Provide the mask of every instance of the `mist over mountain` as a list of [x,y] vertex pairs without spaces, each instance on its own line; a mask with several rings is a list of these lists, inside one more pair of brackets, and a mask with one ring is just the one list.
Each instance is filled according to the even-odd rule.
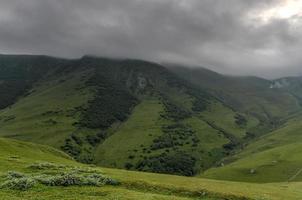
[[254,0],[250,1],[236,0],[227,1],[211,0],[200,1],[196,0],[184,1],[167,0],[161,1],[156,0],[148,1],[127,0],[127,2],[116,0],[109,1],[103,0],[90,0],[83,2],[79,0],[64,0],[59,2],[51,0],[30,0],[22,3],[17,0],[2,0],[1,4],[0,39],[0,52],[11,54],[19,53],[52,55],[54,56],[75,58],[87,54],[110,57],[118,57],[148,60],[155,62],[166,62],[185,63],[189,65],[204,66],[221,73],[235,75],[254,75],[269,78],[277,78],[286,76],[301,75],[301,23],[301,2],[297,0],[268,0],[264,1]]
[[302,194],[302,39],[302,0],[88,0],[0,0],[0,199],[29,200],[35,199],[48,200],[60,199],[119,200],[302,200]]

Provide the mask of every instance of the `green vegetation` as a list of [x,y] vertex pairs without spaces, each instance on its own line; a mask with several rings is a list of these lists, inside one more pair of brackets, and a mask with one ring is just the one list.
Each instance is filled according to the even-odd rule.
[[[123,168],[125,164],[131,161],[134,165],[139,159],[141,154],[144,149],[151,146],[153,142],[153,138],[160,136],[162,134],[161,127],[164,121],[160,120],[160,113],[163,112],[163,106],[158,100],[154,99],[148,99],[143,101],[135,108],[131,116],[125,123],[121,124],[117,131],[105,140],[98,148],[95,154],[97,163],[103,166]],[[130,156],[135,154],[135,157],[131,159]]]
[[[48,147],[0,138],[0,179],[1,185],[0,194],[12,199],[31,198],[39,192],[50,198],[73,199],[83,198],[94,199],[102,198],[107,199],[257,199],[302,199],[298,190],[301,184],[293,181],[302,181],[302,156],[300,152],[302,148],[301,127],[301,80],[297,78],[286,78],[286,84],[280,85],[284,80],[270,81],[254,77],[229,77],[202,69],[165,68],[159,64],[136,60],[120,60],[90,57],[72,60],[65,60],[40,56],[0,56],[0,136],[49,145],[70,155]],[[194,176],[232,181],[254,182],[263,184],[240,183],[145,173],[146,172],[162,173],[185,176]],[[99,168],[95,166],[110,167],[132,170],[128,171]],[[69,156],[80,163],[75,162]]]
[[[274,89],[270,88],[272,81],[267,80],[255,77],[246,77],[226,76],[200,67],[192,68],[177,66],[169,66],[169,69],[179,76],[183,78],[198,87],[205,89],[210,93],[219,99],[225,104],[229,106],[234,110],[249,114],[266,123],[275,123],[276,119],[285,117],[300,110],[300,100],[291,94],[293,93],[283,89]],[[295,84],[296,87],[293,91],[300,91],[297,89],[301,85]],[[270,128],[274,128],[274,124],[272,124]]]
[[[162,66],[152,63],[135,60],[119,60],[85,57],[77,60],[62,60],[50,59],[49,66],[55,65],[55,68],[45,67],[40,72],[43,76],[36,74],[34,78],[30,78],[32,83],[26,91],[26,95],[18,98],[16,103],[0,111],[0,135],[8,137],[50,145],[63,150],[77,160],[86,163],[95,163],[99,165],[137,170],[187,175],[193,175],[216,165],[225,155],[240,145],[239,139],[244,138],[247,130],[256,126],[258,121],[250,116],[237,113],[223,104],[206,92],[177,77]],[[178,166],[181,168],[190,166],[189,172],[169,167],[173,162],[184,160],[184,166]],[[22,70],[23,63],[16,62],[16,70],[5,74],[10,74]],[[244,124],[238,124],[238,115],[245,118]],[[35,57],[26,61],[30,64],[35,65]],[[23,73],[18,79],[22,80],[29,76]],[[187,161],[183,155],[191,155]],[[37,67],[41,66],[38,61]]]
[[[77,118],[78,112],[75,108],[84,104],[91,98],[91,92],[86,88],[81,89],[81,87],[89,73],[89,71],[83,71],[57,77],[58,76],[52,77],[46,80],[39,82],[31,89],[31,93],[17,102],[15,104],[0,111],[0,131],[2,136],[15,138],[54,146],[58,148],[63,145],[66,137],[76,130],[76,127],[72,125],[78,120]],[[66,80],[63,82],[58,80]]]
[[[270,182],[293,181],[301,181],[302,177],[300,171],[302,162],[300,150],[302,147],[301,143],[302,139],[300,134],[301,126],[301,122],[300,124],[301,117],[297,117],[292,119],[281,128],[258,139],[249,145],[241,152],[229,158],[231,163],[222,167],[210,169],[201,176],[208,177],[229,180],[256,182]],[[226,162],[230,162],[227,159]]]
[[166,154],[168,153],[164,153],[157,155],[148,157],[141,161],[137,163],[136,169],[140,171],[150,171],[158,173],[176,174],[177,175],[192,176],[196,173],[195,170],[195,165],[196,159],[190,155],[184,152],[172,152],[174,153]]
[[[82,198],[87,199],[127,199],[131,200],[140,199],[158,199],[162,200],[169,199],[185,200],[194,199],[214,200],[223,199],[233,200],[250,199],[266,199],[279,200],[283,199],[296,200],[301,198],[300,188],[302,184],[298,183],[255,184],[217,181],[213,180],[166,175],[127,171],[123,170],[100,168],[94,166],[90,166],[78,163],[69,158],[66,154],[48,147],[14,140],[0,139],[0,181],[3,185],[7,179],[15,181],[7,182],[0,190],[0,199],[34,199],[37,197],[40,199],[78,199]],[[65,185],[63,186],[54,186],[56,185]]]
[[97,91],[93,100],[88,102],[88,108],[84,110],[81,119],[80,124],[85,127],[94,129],[98,128],[105,129],[111,126],[114,122],[126,120],[128,115],[130,114],[132,108],[136,105],[137,101],[135,97],[130,94],[122,85],[109,80],[101,75],[94,75],[86,84],[96,87]]

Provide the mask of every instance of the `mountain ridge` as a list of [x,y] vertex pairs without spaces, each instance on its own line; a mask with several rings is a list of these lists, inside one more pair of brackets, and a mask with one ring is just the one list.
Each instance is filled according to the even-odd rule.
[[[47,57],[32,56],[24,58],[0,56],[0,70],[8,69],[0,81],[0,87],[12,93],[5,107],[0,110],[0,135],[13,138],[50,145],[64,151],[79,161],[87,163],[94,163],[102,166],[191,176],[201,174],[212,168],[226,164],[256,140],[260,140],[263,135],[282,128],[289,120],[298,116],[301,110],[299,95],[299,82],[295,81],[296,87],[292,88],[270,88],[271,81],[255,77],[237,77],[227,76],[205,69],[192,69],[181,67],[165,66],[147,61],[128,59],[115,59],[84,56],[79,59],[59,59]],[[19,93],[8,90],[5,84],[17,80],[10,75],[19,72],[18,83],[29,82],[28,87],[20,89]],[[28,76],[34,71],[37,76]],[[41,66],[42,71],[35,70]]]

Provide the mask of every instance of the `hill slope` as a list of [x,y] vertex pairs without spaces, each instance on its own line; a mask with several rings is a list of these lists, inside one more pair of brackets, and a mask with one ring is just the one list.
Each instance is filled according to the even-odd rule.
[[234,109],[243,112],[247,112],[261,120],[263,126],[257,131],[264,132],[270,129],[273,129],[280,124],[281,120],[301,110],[300,101],[294,93],[284,89],[280,89],[280,87],[272,87],[276,81],[272,81],[256,77],[243,77],[227,76],[219,74],[203,68],[192,68],[177,66],[170,66],[169,69],[181,77],[198,86],[207,90],[212,94]]
[[301,120],[301,116],[298,116],[290,120],[282,127],[258,139],[249,145],[240,153],[229,159],[236,161],[224,166],[207,170],[203,176],[228,180],[232,180],[254,182],[268,182],[291,181],[302,181],[301,166],[302,166],[301,151],[302,147],[301,128],[302,127]]
[[[191,176],[214,165],[221,159],[239,147],[246,136],[246,132],[260,125],[259,119],[251,115],[237,112],[209,93],[176,76],[164,67],[154,63],[136,60],[118,60],[102,58],[89,57],[73,60],[65,60],[36,56],[30,57],[24,56],[20,57],[0,57],[4,60],[2,68],[6,69],[6,78],[2,78],[2,84],[10,81],[11,76],[20,71],[26,71],[17,79],[31,83],[19,93],[12,93],[13,97],[10,104],[0,111],[0,136],[8,137],[50,145],[63,150],[78,160],[87,163],[95,163],[103,166],[123,168],[146,171],[168,173]],[[30,76],[37,68],[44,70],[34,78]],[[25,64],[17,59],[26,60]],[[40,60],[46,63],[45,67]]]
[[[127,199],[131,200],[140,199],[158,199],[162,200],[167,199],[185,200],[194,199],[203,199],[207,200],[224,199],[234,200],[241,199],[266,199],[279,200],[283,199],[296,200],[301,199],[301,194],[299,190],[302,184],[298,183],[254,184],[229,182],[195,178],[188,178],[176,176],[154,174],[113,169],[99,168],[78,163],[72,160],[65,154],[49,147],[7,139],[0,139],[0,154],[1,158],[0,165],[0,174],[6,174],[8,170],[18,171],[27,174],[43,174],[56,173],[56,166],[61,166],[60,171],[62,171],[63,167],[81,169],[81,171],[89,170],[95,173],[102,173],[117,180],[122,184],[115,186],[103,186],[99,187],[93,186],[77,186],[63,187],[38,185],[24,191],[18,191],[10,189],[0,189],[0,199],[32,199],[39,196],[39,199],[109,199]],[[34,163],[39,163],[40,168],[32,167],[38,165]],[[1,185],[4,177],[1,176]]]
[[[234,77],[226,76],[204,69],[191,69],[180,67],[171,67],[172,71],[198,86],[207,90],[235,109],[250,114],[258,119],[265,126],[259,126],[248,134],[250,138],[246,147],[232,155],[221,160],[221,165],[210,169],[201,174],[202,177],[236,181],[259,182],[301,181],[301,167],[302,161],[300,153],[302,147],[300,135],[301,125],[300,121],[301,119],[300,99],[301,93],[301,77],[288,77],[270,81],[254,77]],[[232,101],[236,103],[232,105]]]

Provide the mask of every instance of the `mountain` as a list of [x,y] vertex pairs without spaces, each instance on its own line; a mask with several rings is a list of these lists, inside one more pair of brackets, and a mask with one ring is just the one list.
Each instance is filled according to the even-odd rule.
[[[221,165],[207,170],[199,176],[210,178],[236,181],[255,182],[266,182],[302,181],[302,176],[301,167],[302,161],[300,151],[302,146],[301,133],[302,124],[301,123],[301,91],[302,81],[301,77],[286,77],[270,81],[254,77],[231,77],[215,73],[205,69],[192,69],[176,66],[169,68],[176,74],[184,78],[194,84],[209,91],[215,96],[220,99],[225,103],[231,105],[234,109],[250,113],[256,117],[260,115],[266,116],[265,121],[276,122],[274,126],[270,126],[271,130],[263,134],[259,128],[259,136],[251,135],[253,138],[246,143],[244,148],[236,153],[221,160]],[[238,104],[230,104],[231,100],[239,102]],[[261,109],[266,112],[261,113]]]
[[[246,113],[248,113],[260,120],[262,126],[255,132],[266,132],[274,129],[284,122],[285,119],[301,111],[301,102],[299,96],[299,91],[296,89],[291,90],[273,86],[281,80],[268,80],[256,77],[242,77],[222,75],[200,67],[193,68],[176,65],[168,65],[170,70],[180,77],[185,79],[195,85],[206,90],[210,93],[235,110]],[[296,80],[300,78],[292,78]],[[297,81],[295,81],[295,85],[297,85]],[[297,91],[296,94],[293,90]]]
[[[42,192],[46,199],[54,198],[67,199],[73,198],[110,199],[127,197],[129,199],[233,199],[301,199],[300,190],[302,178],[301,158],[302,139],[300,135],[302,114],[301,108],[302,88],[302,77],[286,77],[274,80],[268,80],[256,77],[240,77],[223,75],[206,69],[167,64],[163,65],[142,60],[114,59],[87,56],[77,59],[64,59],[45,56],[9,55],[0,55],[0,137],[0,163],[1,183],[0,195],[14,199],[29,199]],[[71,179],[78,187],[51,187],[57,185],[64,184]],[[25,187],[25,191],[20,193],[12,192],[11,189],[21,189]],[[154,174],[145,172],[172,174],[181,176]],[[106,186],[96,187],[101,182]]]
[[29,141],[53,146],[64,151],[79,161],[104,166],[191,176],[209,168],[241,146],[247,131],[258,126],[258,119],[249,114],[241,113],[236,111],[208,92],[178,77],[166,68],[158,64],[137,60],[124,60],[101,58],[86,56],[80,59],[67,60],[41,56],[0,56],[2,74],[1,83],[3,93],[9,97],[3,97],[3,108],[0,112],[0,136]]

